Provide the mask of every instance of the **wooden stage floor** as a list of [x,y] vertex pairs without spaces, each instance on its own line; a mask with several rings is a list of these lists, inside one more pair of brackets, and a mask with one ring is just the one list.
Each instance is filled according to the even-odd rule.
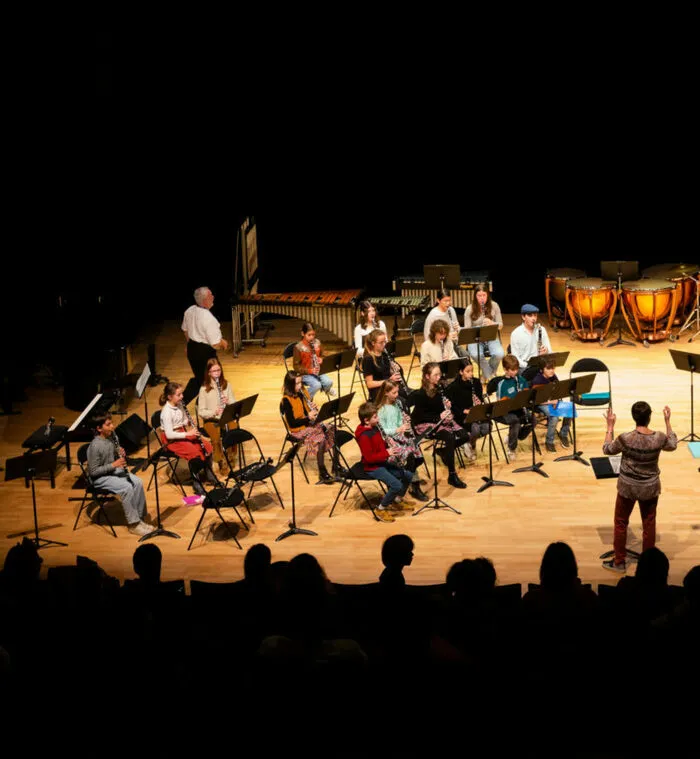
[[[599,554],[611,547],[615,480],[596,481],[591,468],[574,461],[554,463],[557,454],[544,452],[540,458],[549,479],[530,472],[513,474],[512,469],[529,464],[530,443],[525,441],[516,464],[494,463],[494,478],[513,482],[514,488],[494,487],[476,494],[488,469],[487,449],[461,473],[469,488],[459,491],[447,486],[444,467],[438,467],[440,497],[462,512],[427,510],[414,517],[406,510],[391,524],[376,522],[355,496],[340,504],[331,520],[327,517],[338,487],[307,485],[296,466],[297,524],[318,532],[318,537],[296,535],[278,543],[274,539],[285,530],[291,513],[289,468],[285,468],[276,479],[287,508],[283,512],[268,486],[256,486],[251,503],[256,521],[250,532],[238,531],[243,551],[212,527],[218,519],[208,515],[191,551],[186,550],[201,508],[183,506],[178,489],[161,476],[160,500],[164,526],[182,536],[179,540],[163,537],[155,539],[164,554],[163,579],[240,580],[245,549],[260,541],[271,547],[273,560],[289,559],[302,551],[316,554],[333,582],[358,583],[375,581],[381,571],[380,548],[387,535],[407,532],[415,542],[415,561],[405,574],[409,584],[441,583],[453,561],[483,555],[493,559],[500,583],[537,582],[541,555],[550,541],[567,541],[574,549],[583,581],[615,583],[618,577],[602,569]],[[647,400],[653,407],[652,427],[663,428],[662,409],[667,403],[672,408],[672,427],[681,438],[690,432],[690,374],[676,370],[669,354],[670,347],[700,353],[700,342],[607,347],[571,341],[568,332],[551,333],[553,350],[572,352],[559,377],[568,377],[568,369],[578,357],[595,356],[606,362],[611,369],[618,434],[633,427],[629,409],[634,400]],[[46,479],[35,482],[41,536],[68,543],[67,547],[42,548],[44,567],[74,563],[77,555],[93,557],[105,571],[122,579],[133,576],[131,558],[138,541],[126,529],[119,504],[109,511],[119,521],[118,539],[83,515],[77,531],[71,530],[79,504],[67,498],[83,493],[76,486],[79,470],[59,466],[55,491]],[[278,319],[265,347],[246,347],[236,359],[229,353],[220,356],[237,399],[259,392],[258,404],[244,425],[257,436],[266,456],[278,457],[284,432],[278,411],[283,371],[282,349],[297,336],[300,320]],[[700,563],[700,472],[685,442],[673,453],[661,454],[662,489],[658,518],[658,545],[670,558],[670,581],[678,584],[691,567]],[[22,414],[0,418],[0,461],[22,454],[21,441],[53,414],[58,424],[72,425],[78,414],[63,407],[62,390],[28,388],[29,401],[18,406]],[[32,499],[22,479],[0,483],[0,553],[1,557],[24,534],[33,535]],[[173,380],[186,381],[190,374],[179,322],[166,322],[157,338],[158,371]],[[606,426],[600,409],[582,411],[577,423],[579,448],[586,458],[600,455]],[[637,510],[631,520],[628,546],[641,549],[641,521]],[[155,410],[163,385],[147,389],[149,413]],[[505,316],[504,344],[521,318],[517,315]],[[343,347],[329,332],[318,332],[328,351]],[[133,346],[137,368],[146,360],[146,345]],[[695,430],[700,433],[700,387],[696,387]],[[359,387],[350,414],[353,429],[357,422],[356,409],[362,399]],[[131,401],[127,412],[143,415],[143,401]],[[352,372],[346,369],[341,378],[343,393],[349,390]],[[155,513],[153,489],[148,495],[149,511]],[[419,375],[414,368],[410,384],[417,387]],[[356,461],[359,449],[352,443],[348,445]],[[314,483],[315,462],[309,462],[310,477]]]

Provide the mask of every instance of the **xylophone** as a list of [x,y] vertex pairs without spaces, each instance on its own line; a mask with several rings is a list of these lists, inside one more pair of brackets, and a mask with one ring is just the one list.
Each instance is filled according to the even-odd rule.
[[[479,284],[486,284],[492,291],[492,283],[488,278],[488,272],[462,272],[460,278],[460,289],[451,289],[452,305],[456,308],[465,308],[472,302],[474,289]],[[426,287],[425,278],[419,274],[414,276],[402,276],[393,281],[392,289],[404,296],[421,296],[429,298],[429,306],[435,305],[437,290]]]

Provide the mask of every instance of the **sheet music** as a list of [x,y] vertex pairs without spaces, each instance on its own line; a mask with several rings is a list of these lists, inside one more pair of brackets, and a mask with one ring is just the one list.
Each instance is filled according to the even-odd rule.
[[610,456],[609,461],[613,471],[615,474],[619,474],[620,470],[621,460],[621,454],[616,456]]
[[97,402],[103,395],[99,392],[93,399],[76,420],[71,426],[68,431],[69,432],[75,431],[80,424],[90,411]]

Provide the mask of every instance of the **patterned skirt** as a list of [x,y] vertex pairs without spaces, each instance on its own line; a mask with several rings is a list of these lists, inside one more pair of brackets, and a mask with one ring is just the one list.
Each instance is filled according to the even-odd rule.
[[292,437],[305,445],[310,455],[316,456],[319,450],[326,451],[330,450],[334,444],[334,431],[332,427],[327,428],[321,424],[308,426],[298,432],[292,433]]
[[[440,430],[455,432],[461,431],[463,428],[452,419],[440,425]],[[433,429],[437,423],[421,423],[415,426],[415,431],[419,436]]]

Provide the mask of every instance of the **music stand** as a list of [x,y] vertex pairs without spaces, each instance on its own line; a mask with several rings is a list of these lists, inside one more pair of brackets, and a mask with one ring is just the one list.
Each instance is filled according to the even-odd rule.
[[480,348],[481,342],[487,342],[497,339],[498,335],[498,324],[492,324],[492,325],[468,328],[463,328],[459,331],[458,340],[458,345],[462,345],[477,344],[477,357],[478,377],[481,381]]
[[426,288],[438,291],[445,289],[459,289],[461,285],[461,276],[459,263],[452,265],[423,265],[423,272]]
[[[328,374],[331,372],[335,372],[337,376],[337,395],[341,396],[340,373],[341,370],[354,366],[358,354],[354,348],[347,348],[337,353],[324,356],[319,371],[320,374]],[[347,419],[341,417],[341,423],[348,427],[352,431]]]
[[[436,509],[443,508],[447,508],[458,514],[462,515],[460,511],[448,504],[438,497],[437,490],[438,486],[437,471],[437,456],[434,448],[433,453],[433,473],[434,495],[433,499],[424,504],[420,508],[413,512],[411,516],[416,516],[424,510],[428,508]],[[416,439],[416,444],[424,439],[433,439],[444,423],[444,419],[441,419],[433,428]]]
[[[615,456],[592,457],[591,462],[592,468],[596,479],[606,479],[619,477],[619,471],[621,460],[621,455]],[[640,559],[640,553],[625,546],[626,553],[636,559]],[[614,556],[615,551],[613,549],[605,552],[598,557],[601,559],[607,559]]]
[[682,438],[680,442],[687,441],[693,441],[700,440],[700,435],[694,434],[694,400],[693,377],[694,373],[700,368],[700,355],[671,349],[669,351],[677,369],[690,372],[691,386],[690,385],[691,395],[691,433]]
[[47,471],[53,479],[53,473],[56,467],[57,455],[57,450],[46,450],[41,452],[27,454],[6,460],[5,481],[23,477],[25,481],[25,487],[29,488],[31,483],[35,537],[30,539],[38,549],[52,545],[67,546],[67,543],[41,538],[39,534],[35,486],[35,476]]
[[534,356],[528,359],[527,366],[522,372],[522,376],[530,383],[536,375],[543,367],[546,360],[554,360],[555,367],[564,366],[571,352],[567,351],[563,351]]
[[292,445],[285,454],[281,461],[277,464],[275,472],[287,463],[290,463],[291,496],[292,504],[292,517],[289,523],[289,529],[276,538],[274,542],[278,542],[292,535],[301,534],[313,536],[317,536],[319,534],[310,530],[297,527],[295,513],[294,461],[294,457],[296,456],[301,443],[297,442]]
[[439,362],[439,364],[442,374],[442,379],[446,381],[446,384],[454,380],[459,372],[469,360],[468,358],[457,358]]
[[[153,465],[153,481],[155,486],[156,508],[156,526],[153,531],[139,538],[139,543],[149,539],[157,537],[161,535],[178,539],[182,538],[177,533],[164,529],[161,520],[157,471],[157,459],[155,455],[151,459],[150,442],[150,434],[146,436],[147,452],[147,458],[144,467],[145,469],[149,463]],[[145,391],[151,374],[150,368],[147,362],[135,386],[137,398],[144,398],[144,410],[145,418],[149,421],[147,402],[147,395]]]
[[582,457],[582,451],[576,451],[576,409],[575,398],[591,391],[595,378],[595,374],[590,374],[568,379],[557,383],[558,387],[558,392],[565,393],[569,396],[572,407],[572,437],[573,453],[555,458],[555,462],[571,460],[578,461],[587,466],[591,464]]
[[[334,436],[334,442],[337,435],[337,418],[348,411],[355,393],[353,392],[348,394],[326,402],[319,411],[318,415],[314,421],[315,425],[323,422],[327,419],[333,417]],[[338,468],[338,447],[334,444],[334,449],[332,463],[333,474],[336,475]]]
[[240,418],[250,415],[256,403],[259,394],[255,394],[235,402],[226,406],[223,411],[218,423],[219,427],[223,429],[227,425],[233,422],[239,422]]
[[555,389],[555,383],[549,383],[549,384],[525,391],[529,393],[529,400],[528,404],[530,412],[532,427],[532,465],[518,468],[512,471],[516,473],[531,471],[539,474],[544,477],[548,478],[549,476],[546,472],[542,471],[543,462],[535,463],[535,450],[539,447],[537,443],[535,427],[536,427],[534,413],[536,407],[545,403],[550,400]]
[[622,306],[621,285],[622,281],[638,280],[639,276],[639,266],[638,261],[600,261],[601,274],[602,280],[617,280],[618,304],[619,309],[617,314],[618,324],[618,337],[612,342],[605,347],[612,347],[620,344],[624,345],[635,346],[634,342],[627,341],[622,339]]
[[493,486],[502,486],[513,487],[512,482],[493,480],[493,444],[492,437],[493,417],[502,416],[515,408],[521,407],[513,404],[512,399],[504,399],[494,404],[488,403],[483,403],[471,408],[464,419],[464,426],[467,430],[472,423],[487,420],[489,429],[489,476],[481,476],[485,483],[476,491],[479,493]]

